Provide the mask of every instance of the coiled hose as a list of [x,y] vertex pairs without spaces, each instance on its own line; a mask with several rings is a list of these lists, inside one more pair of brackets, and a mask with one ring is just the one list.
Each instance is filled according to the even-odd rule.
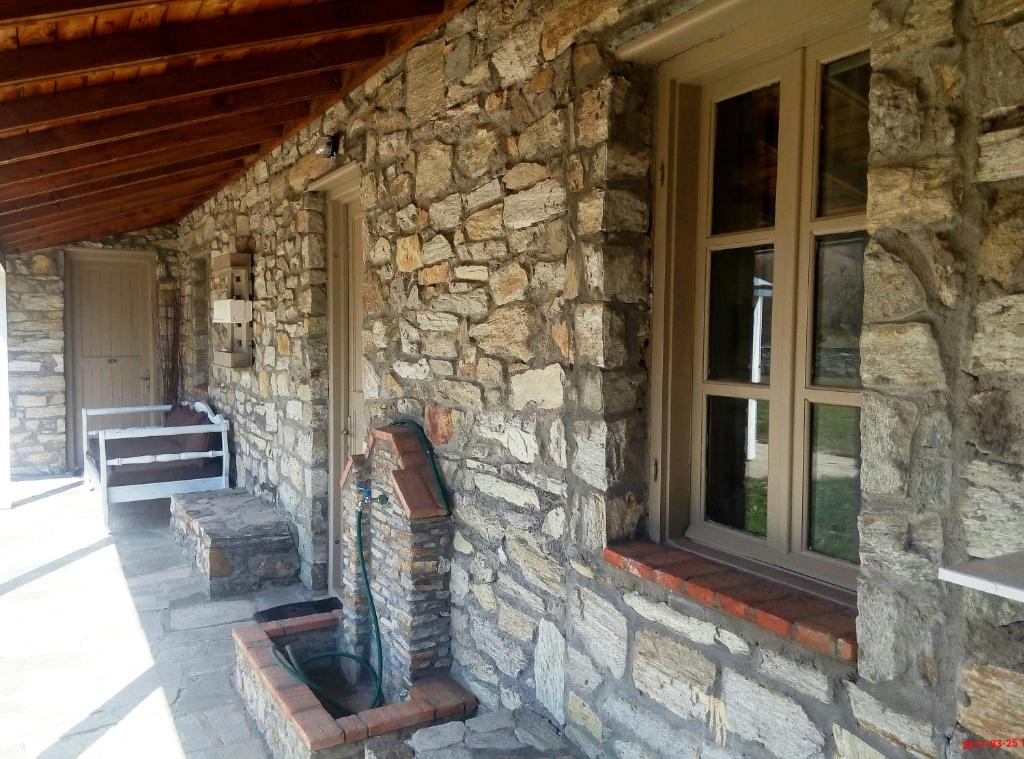
[[[299,662],[290,644],[285,646],[283,654],[276,644],[272,650],[276,662],[298,680],[308,686],[324,703],[334,706],[339,713],[346,710],[304,671],[304,666],[312,662],[325,659],[342,658],[355,661],[370,675],[375,685],[375,692],[370,708],[374,708],[382,704],[383,657],[378,615],[371,590],[366,564],[362,530],[363,510],[362,505],[357,509],[356,526],[356,537],[361,578],[367,598],[376,657],[376,670],[366,659],[347,652],[337,651],[318,654]],[[409,418],[401,418],[393,421],[394,425],[411,427],[415,431],[428,455],[436,485],[447,515],[451,517],[452,509],[443,482],[433,446],[420,424]],[[369,489],[361,492],[366,502],[370,501]]]
[[277,645],[273,647],[272,652],[277,664],[311,689],[325,705],[333,705],[338,712],[347,711],[331,697],[326,690],[307,674],[304,667],[312,662],[327,659],[341,658],[354,661],[362,667],[374,682],[375,692],[369,708],[375,708],[383,703],[382,685],[383,669],[383,658],[378,616],[370,585],[366,564],[362,528],[363,510],[360,506],[357,512],[356,521],[356,536],[360,571],[364,589],[367,597],[374,644],[376,651],[376,669],[364,658],[347,652],[335,651],[317,654],[300,662],[289,644],[284,647],[284,653]]

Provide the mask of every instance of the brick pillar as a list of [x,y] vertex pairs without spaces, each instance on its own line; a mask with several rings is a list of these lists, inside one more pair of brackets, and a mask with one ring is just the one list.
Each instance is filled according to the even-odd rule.
[[[384,689],[387,700],[395,700],[418,679],[445,673],[450,669],[450,599],[446,553],[452,538],[452,521],[445,513],[427,456],[414,429],[391,425],[371,432],[367,454],[351,457],[342,477],[342,599],[344,607],[341,645],[373,662],[371,625],[359,567],[355,528],[360,495],[356,485],[368,481],[374,498],[363,518],[363,540],[371,586],[379,618],[384,661]],[[375,500],[381,495],[387,496],[384,504]]]

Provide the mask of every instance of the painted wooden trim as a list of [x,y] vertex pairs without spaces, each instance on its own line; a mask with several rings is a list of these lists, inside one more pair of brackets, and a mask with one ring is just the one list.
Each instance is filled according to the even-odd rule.
[[746,60],[745,66],[760,61],[748,60],[759,53],[771,58],[797,47],[804,47],[866,21],[870,10],[870,0],[834,0],[826,5],[816,0],[709,0],[692,9],[684,12],[621,45],[616,54],[622,60],[647,64],[657,64],[669,61],[690,72],[690,77],[699,77],[715,71],[720,75],[730,59]]
[[311,181],[307,186],[307,191],[318,192],[333,191],[343,188],[349,189],[353,184],[357,193],[361,180],[361,167],[359,163],[353,161],[330,171],[318,178]]
[[938,579],[1018,602],[1024,604],[1024,550],[991,558],[968,561],[948,567],[940,567],[938,571]]

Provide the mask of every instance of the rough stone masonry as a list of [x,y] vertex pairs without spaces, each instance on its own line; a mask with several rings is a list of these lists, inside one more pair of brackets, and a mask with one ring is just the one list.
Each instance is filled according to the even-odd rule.
[[[366,249],[362,370],[370,426],[407,414],[425,421],[456,503],[450,574],[453,666],[485,705],[537,709],[590,756],[960,757],[962,739],[1010,737],[1024,725],[1024,607],[937,582],[938,566],[1024,548],[1024,168],[1024,6],[1016,0],[875,0],[869,17],[873,65],[868,222],[872,239],[865,266],[862,556],[856,667],[842,664],[607,567],[599,553],[606,542],[643,532],[652,284],[650,274],[654,69],[619,63],[613,53],[620,43],[699,3],[658,0],[479,0],[181,222],[179,277],[192,282],[191,261],[215,253],[242,249],[254,253],[256,351],[252,369],[209,368],[210,400],[232,417],[238,481],[288,513],[297,531],[304,583],[325,587],[327,547],[327,347],[324,200],[305,189],[309,179],[350,160],[361,165]],[[311,153],[322,134],[341,133],[342,155],[330,162]]]

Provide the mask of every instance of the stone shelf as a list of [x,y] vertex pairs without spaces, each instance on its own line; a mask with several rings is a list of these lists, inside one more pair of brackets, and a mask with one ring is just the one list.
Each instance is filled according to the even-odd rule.
[[949,567],[941,567],[938,572],[939,579],[948,582],[1019,602],[1024,603],[1024,550],[992,558],[969,561]]

